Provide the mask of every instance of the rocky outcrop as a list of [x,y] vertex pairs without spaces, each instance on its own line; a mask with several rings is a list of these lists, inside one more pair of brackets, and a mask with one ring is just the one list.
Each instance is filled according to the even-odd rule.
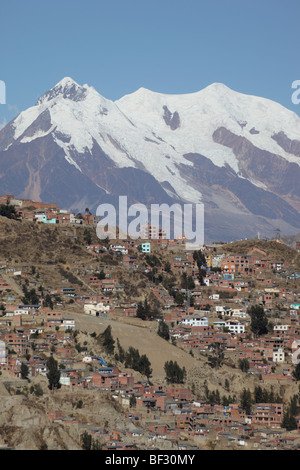
[[[248,140],[245,137],[236,135],[224,127],[220,127],[213,134],[214,141],[232,149],[238,160],[239,170],[241,176],[251,181],[256,182],[269,191],[280,197],[284,198],[290,205],[299,210],[300,196],[300,189],[299,185],[300,175],[300,166],[294,162],[290,162],[279,155],[270,152],[256,147]],[[280,203],[277,199],[276,203]]]
[[288,138],[285,133],[281,131],[281,132],[274,134],[272,137],[285,151],[289,153],[298,157],[300,157],[300,141],[295,139],[293,140]]

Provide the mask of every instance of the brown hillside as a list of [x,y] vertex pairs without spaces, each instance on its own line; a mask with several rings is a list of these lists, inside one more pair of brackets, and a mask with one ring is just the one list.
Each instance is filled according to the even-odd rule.
[[296,267],[300,267],[300,255],[292,248],[284,244],[273,241],[266,241],[255,239],[249,240],[244,240],[233,242],[234,243],[225,244],[218,248],[218,252],[223,252],[231,254],[236,254],[240,253],[247,254],[248,251],[254,248],[256,248],[265,252],[266,252],[268,258],[280,261],[283,260],[289,263],[294,265]]

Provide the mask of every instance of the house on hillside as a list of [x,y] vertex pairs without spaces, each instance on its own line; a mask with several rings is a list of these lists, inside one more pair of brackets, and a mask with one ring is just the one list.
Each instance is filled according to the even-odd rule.
[[96,316],[96,317],[104,314],[108,314],[110,310],[110,306],[101,302],[99,303],[88,303],[84,305],[84,313],[94,316]]

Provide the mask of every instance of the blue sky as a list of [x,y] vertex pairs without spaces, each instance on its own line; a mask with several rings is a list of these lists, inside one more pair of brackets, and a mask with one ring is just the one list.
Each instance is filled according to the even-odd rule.
[[292,103],[292,81],[300,79],[299,42],[300,30],[300,4],[299,0],[103,0],[1,0],[0,12],[1,20],[0,38],[1,44],[0,80],[6,81],[6,105],[0,104],[0,125],[36,102],[39,96],[53,86],[65,76],[69,76],[79,83],[92,85],[106,98],[115,100],[142,87],[164,93],[188,93],[197,91],[214,82],[221,82],[235,90],[272,99],[300,114],[300,106]]

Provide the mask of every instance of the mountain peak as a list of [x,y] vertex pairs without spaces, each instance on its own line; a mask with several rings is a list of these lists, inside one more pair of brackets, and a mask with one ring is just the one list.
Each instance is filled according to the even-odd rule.
[[56,84],[54,88],[58,88],[59,87],[64,88],[68,88],[72,86],[76,86],[79,87],[79,84],[76,82],[70,77],[64,77],[63,79]]
[[86,97],[87,89],[88,88],[86,85],[82,87],[71,78],[69,77],[65,77],[52,88],[41,96],[36,104],[39,105],[52,100],[53,99],[60,96],[65,99],[69,99],[73,101],[82,101]]
[[206,87],[205,89],[209,89],[214,90],[217,92],[232,91],[234,91],[226,85],[220,82],[214,82]]

